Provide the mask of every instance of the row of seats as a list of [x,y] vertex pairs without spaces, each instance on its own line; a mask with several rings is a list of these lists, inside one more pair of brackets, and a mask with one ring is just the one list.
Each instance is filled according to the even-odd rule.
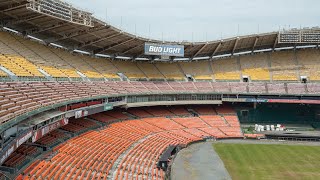
[[61,140],[62,140],[67,137],[66,135],[63,131],[55,130],[53,131],[39,139],[40,140],[37,140],[36,144],[37,144],[45,146],[51,147],[60,142],[58,141]]
[[73,119],[69,120],[68,124],[60,128],[62,129],[69,132],[76,133],[82,132],[89,128],[93,128],[97,126],[98,125],[94,122],[83,118],[79,119]]
[[[298,50],[297,52],[290,51],[267,53],[220,59],[213,61],[186,62],[164,63],[152,63],[124,61],[112,61],[108,59],[96,58],[92,58],[86,55],[72,54],[65,50],[46,46],[32,40],[26,39],[8,32],[0,32],[0,52],[6,62],[0,64],[10,70],[18,76],[44,76],[36,69],[41,68],[53,77],[74,78],[81,78],[77,70],[89,78],[98,78],[119,79],[118,73],[123,73],[130,79],[163,79],[184,80],[187,74],[191,75],[197,80],[210,80],[214,79],[218,81],[240,81],[241,77],[249,76],[254,81],[300,81],[300,76],[307,76],[312,81],[320,81],[319,51],[315,49]],[[15,67],[17,63],[19,67]],[[21,72],[17,71],[20,68]]]
[[263,138],[266,136],[263,134],[245,134],[243,135],[247,138],[256,139]]
[[5,166],[15,168],[23,164],[27,159],[33,157],[31,156],[35,154],[38,152],[38,148],[37,147],[25,145],[24,144],[20,146],[19,146],[17,150],[11,154],[3,164]]
[[7,77],[8,76],[7,73],[6,73],[0,69],[0,77]]
[[43,77],[43,75],[38,71],[37,67],[25,59],[21,57],[14,56],[10,56],[0,55],[0,66],[4,67],[9,70],[16,75],[22,77]]

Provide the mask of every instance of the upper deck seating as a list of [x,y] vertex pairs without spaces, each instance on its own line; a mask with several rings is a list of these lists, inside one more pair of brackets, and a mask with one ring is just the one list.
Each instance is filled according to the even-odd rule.
[[8,74],[1,70],[0,71],[0,77],[4,77],[8,76]]
[[116,74],[120,72],[112,63],[111,60],[102,58],[93,58],[85,56],[81,56],[81,57],[86,63],[91,65],[96,71],[104,77],[110,79],[114,79],[119,80],[119,76]]
[[212,62],[212,68],[214,72],[214,76],[216,80],[221,81],[240,81],[240,74],[239,67],[237,61],[237,59],[233,58],[229,58],[231,59],[220,59]]
[[268,62],[268,58],[267,54],[255,54],[257,55],[247,56],[241,56],[240,59],[240,63],[242,71],[242,76],[249,76],[252,81],[269,81],[270,79],[270,75]]
[[150,80],[155,79],[165,79],[165,78],[161,73],[155,66],[154,64],[150,63],[137,62],[137,66],[144,72],[145,75],[146,73],[147,78],[152,79]]
[[148,77],[145,77],[144,73],[139,69],[135,62],[125,61],[114,61],[112,62],[115,67],[117,67],[118,70],[125,75],[130,79],[145,79]]
[[187,74],[192,75],[194,79],[199,80],[212,80],[213,74],[213,73],[210,66],[210,61],[199,61],[197,62],[179,62],[179,64],[185,74]]
[[9,70],[17,76],[24,77],[43,77],[44,75],[39,72],[36,66],[31,63],[25,59],[21,57],[17,56],[9,55],[0,55],[0,65],[4,67]]
[[298,66],[295,61],[294,58],[294,53],[292,52],[276,52],[271,54],[271,69],[274,82],[275,81],[297,81],[298,79]]
[[315,51],[314,49],[303,49],[296,52],[298,62],[301,67],[299,71],[300,76],[306,76],[308,77],[310,81],[320,81],[320,60],[319,51]]
[[156,63],[155,65],[158,69],[166,78],[167,79],[180,80],[184,80],[185,76],[181,71],[177,63]]

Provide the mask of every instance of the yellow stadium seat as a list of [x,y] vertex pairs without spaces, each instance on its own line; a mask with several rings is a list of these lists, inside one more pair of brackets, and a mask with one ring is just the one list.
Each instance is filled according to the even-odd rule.
[[110,79],[119,79],[119,76],[115,74],[103,74],[104,77]]
[[237,61],[237,59],[233,58],[229,58],[231,59],[222,59],[216,60],[212,62],[212,68],[214,72],[215,79],[218,80],[224,81],[227,80],[236,81],[240,80],[240,73]]
[[0,77],[4,77],[8,76],[4,71],[0,70]]
[[283,73],[281,74],[273,75],[273,80],[276,81],[297,81],[297,76],[294,74],[289,74],[289,71],[288,74]]
[[270,79],[270,73],[268,69],[256,68],[252,69],[246,69],[242,71],[242,75],[245,76],[250,76],[250,79],[254,81],[269,81]]
[[127,76],[130,79],[139,79],[146,78],[142,71],[139,69],[135,62],[125,61],[115,61],[111,63],[118,69],[119,73],[120,72]]
[[50,75],[55,78],[60,78],[60,77],[64,78],[68,78],[68,76],[66,75],[60,70],[54,67],[46,66],[41,66],[40,68],[42,69]]
[[249,76],[251,80],[256,81],[269,81],[270,79],[270,75],[268,62],[268,58],[267,54],[255,54],[257,55],[245,56],[241,56],[240,58],[240,62],[243,76]]
[[212,80],[212,76],[210,75],[200,75],[199,76],[195,76],[193,77],[197,80]]
[[77,70],[71,69],[58,69],[69,77],[72,78],[80,78],[80,75],[75,71]]
[[164,79],[164,77],[155,66],[155,65],[150,63],[138,62],[137,65],[146,75],[149,79]]
[[274,81],[297,81],[298,79],[297,72],[298,74],[298,68],[299,68],[294,59],[295,59],[294,54],[293,52],[275,52],[271,54],[271,64],[272,76]]
[[240,80],[240,74],[236,72],[225,72],[223,73],[215,73],[215,79],[218,80]]
[[99,73],[92,71],[85,71],[83,72],[82,72],[86,77],[91,78],[104,78],[102,77],[104,76]]
[[43,77],[44,75],[39,72],[36,66],[31,63],[27,60],[21,57],[13,55],[1,55],[0,58],[0,65],[6,68],[16,75],[16,76],[23,77]]
[[301,50],[297,51],[297,58],[299,62],[299,65],[303,66],[300,69],[300,76],[308,76],[311,81],[320,81],[320,59],[319,52],[315,53],[314,51],[316,51],[313,49],[303,49],[305,50]]
[[180,68],[179,68],[177,63],[158,63],[154,65],[158,68],[158,69],[167,79],[182,80],[186,77],[185,76],[181,71]]
[[209,61],[199,61],[197,62],[179,62],[179,64],[182,69],[184,73],[184,74],[188,74],[193,76],[195,79],[200,80],[212,80],[213,73],[210,66],[211,62]]

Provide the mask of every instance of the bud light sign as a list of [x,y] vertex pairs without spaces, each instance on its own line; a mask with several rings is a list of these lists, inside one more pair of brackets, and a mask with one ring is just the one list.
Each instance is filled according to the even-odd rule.
[[154,55],[167,56],[184,57],[184,46],[180,45],[169,45],[159,44],[145,43],[145,55]]

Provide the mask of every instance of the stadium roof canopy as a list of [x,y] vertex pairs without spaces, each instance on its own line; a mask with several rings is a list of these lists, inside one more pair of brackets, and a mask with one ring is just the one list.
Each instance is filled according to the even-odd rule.
[[[148,56],[144,55],[144,46],[145,42],[165,44],[180,44],[185,46],[185,58],[191,59],[205,57],[211,58],[215,56],[267,49],[271,49],[296,46],[302,42],[301,35],[302,30],[296,30],[288,32],[281,43],[280,32],[275,32],[237,37],[209,42],[165,42],[143,38],[122,31],[93,17],[92,14],[73,7],[71,5],[58,0],[0,0],[0,18],[1,26],[10,28],[21,32],[25,35],[29,35],[40,39],[49,44],[52,43],[60,45],[72,50],[79,50],[89,52],[93,54],[103,54],[113,56],[118,56],[129,57],[133,59],[142,57],[151,58]],[[317,28],[317,41],[303,41],[303,45],[316,45],[320,42],[319,37],[319,31]],[[308,32],[315,29],[307,29]]]

